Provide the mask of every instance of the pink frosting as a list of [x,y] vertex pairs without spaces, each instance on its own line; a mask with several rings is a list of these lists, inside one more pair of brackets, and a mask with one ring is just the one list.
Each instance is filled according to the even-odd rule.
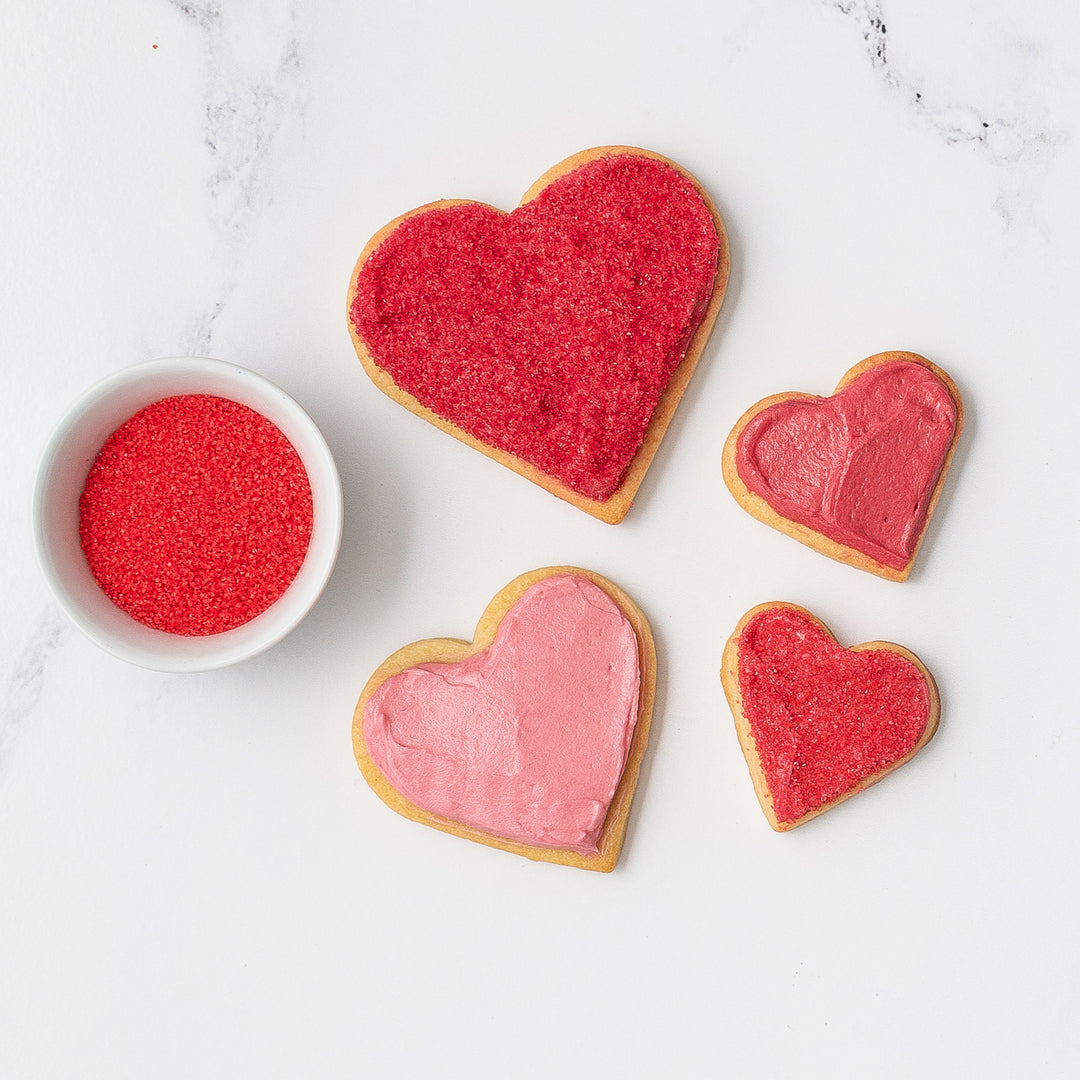
[[500,837],[529,844],[596,853],[609,806],[626,764],[637,718],[640,676],[636,633],[612,599],[584,576],[556,575],[532,585],[503,618],[491,647],[456,664],[422,664],[385,680],[368,699],[362,726],[368,753],[393,787],[418,807]]
[[872,367],[833,397],[786,400],[762,410],[742,431],[737,446],[736,469],[749,490],[763,498],[782,517],[809,527],[894,569],[902,570],[912,558],[927,519],[930,501],[955,432],[957,410],[947,387],[932,371],[920,364],[899,360]]

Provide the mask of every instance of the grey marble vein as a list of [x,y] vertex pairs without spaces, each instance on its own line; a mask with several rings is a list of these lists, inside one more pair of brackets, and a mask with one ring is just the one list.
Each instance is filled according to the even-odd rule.
[[975,102],[934,100],[890,58],[886,4],[881,0],[823,0],[824,7],[839,11],[858,27],[868,59],[884,83],[912,109],[924,124],[950,145],[964,144],[976,147],[994,164],[1016,164],[1030,154],[1051,148],[1060,141],[1060,135],[1044,129],[1021,111],[1011,115],[996,115]]
[[[208,353],[215,324],[236,286],[252,225],[272,199],[275,143],[288,116],[303,118],[308,92],[293,4],[266,4],[251,12],[225,8],[218,0],[170,0],[172,6],[197,26],[203,37],[206,60],[203,137],[212,162],[206,186],[208,219],[214,233],[222,275],[215,304],[195,319],[184,346],[189,352]],[[249,52],[252,39],[265,43],[253,60]]]
[[55,608],[49,608],[40,618],[37,626],[14,661],[9,672],[0,715],[0,747],[13,728],[32,714],[40,699],[47,669],[51,657],[72,635],[74,628]]

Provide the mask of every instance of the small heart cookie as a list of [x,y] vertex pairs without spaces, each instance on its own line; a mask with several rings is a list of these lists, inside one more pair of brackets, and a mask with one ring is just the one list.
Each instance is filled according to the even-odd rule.
[[771,826],[778,831],[790,830],[872,785],[913,757],[932,737],[940,716],[939,694],[931,674],[915,655],[899,645],[877,641],[846,648],[839,645],[827,627],[803,608],[785,602],[759,605],[743,616],[724,649],[721,678],[760,804]]
[[386,804],[407,818],[465,838],[532,858],[602,871],[612,870],[619,855],[649,727],[655,691],[655,649],[647,621],[628,595],[600,576],[571,566],[527,572],[500,591],[484,611],[472,642],[434,638],[409,645],[390,656],[368,680],[354,712],[353,747],[365,779]]
[[510,214],[477,202],[442,199],[392,220],[369,241],[358,259],[348,293],[348,324],[359,359],[377,386],[412,412],[594,516],[615,524],[625,515],[705,345],[725,291],[729,269],[727,240],[719,213],[693,177],[659,154],[617,145],[580,152],[546,172]]
[[762,400],[746,412],[729,435],[723,454],[723,476],[733,496],[751,515],[824,554],[890,580],[906,580],[940,493],[963,425],[963,405],[955,384],[945,372],[921,356],[906,352],[882,352],[863,361],[844,375],[832,397],[825,398],[799,393],[782,393]]

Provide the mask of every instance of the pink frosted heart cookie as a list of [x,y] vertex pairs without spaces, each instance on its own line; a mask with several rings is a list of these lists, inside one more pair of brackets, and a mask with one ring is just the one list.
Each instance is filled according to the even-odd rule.
[[547,171],[510,214],[474,201],[440,200],[392,220],[368,242],[357,261],[348,293],[348,325],[358,356],[376,386],[415,414],[601,520],[616,523],[626,514],[708,338],[726,288],[730,261],[723,222],[695,178],[660,155],[633,147],[609,146],[580,152]]
[[569,566],[534,571],[517,578],[495,596],[480,619],[473,642],[433,638],[409,645],[390,656],[368,680],[354,713],[353,738],[357,760],[369,785],[392,809],[416,822],[535,859],[609,872],[617,861],[648,732],[655,689],[655,649],[646,619],[626,594],[598,575]]
[[760,804],[774,830],[788,831],[872,785],[913,757],[936,731],[940,709],[936,683],[917,656],[899,645],[878,641],[842,648],[825,625],[804,609],[790,603],[768,603],[754,608],[741,619],[723,651],[721,678]]
[[921,356],[906,352],[885,352],[866,359],[845,374],[831,398],[784,392],[762,400],[746,412],[729,435],[723,454],[723,476],[733,496],[751,515],[824,554],[890,580],[906,580],[937,501],[963,424],[963,405],[955,384],[945,372]]

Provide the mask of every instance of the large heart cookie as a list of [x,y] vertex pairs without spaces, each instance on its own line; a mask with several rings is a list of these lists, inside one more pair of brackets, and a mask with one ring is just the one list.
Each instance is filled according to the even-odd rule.
[[877,641],[843,649],[820,620],[793,604],[770,603],[757,606],[741,619],[724,650],[721,677],[760,804],[774,830],[787,831],[860,792],[912,758],[932,736],[939,720],[939,696],[932,676],[915,655],[899,645]]
[[963,424],[963,406],[957,387],[945,372],[921,356],[905,352],[885,352],[866,359],[844,375],[832,397],[822,398],[800,393],[782,393],[760,401],[744,414],[726,441],[722,471],[729,489],[748,513],[825,554],[891,580],[906,580],[939,495]]
[[510,214],[476,202],[442,199],[394,219],[371,239],[358,259],[348,294],[348,320],[356,351],[376,386],[416,414],[600,519],[615,523],[623,518],[660,442],[707,339],[724,294],[730,265],[724,227],[714,206],[692,176],[655,153],[627,147],[602,147],[577,154],[545,173]]
[[481,617],[473,642],[434,638],[404,647],[382,664],[366,685],[354,713],[353,738],[356,757],[367,782],[392,809],[415,821],[534,859],[610,872],[617,861],[649,728],[655,685],[655,652],[648,623],[628,596],[602,577],[570,566],[525,573],[498,593]]

